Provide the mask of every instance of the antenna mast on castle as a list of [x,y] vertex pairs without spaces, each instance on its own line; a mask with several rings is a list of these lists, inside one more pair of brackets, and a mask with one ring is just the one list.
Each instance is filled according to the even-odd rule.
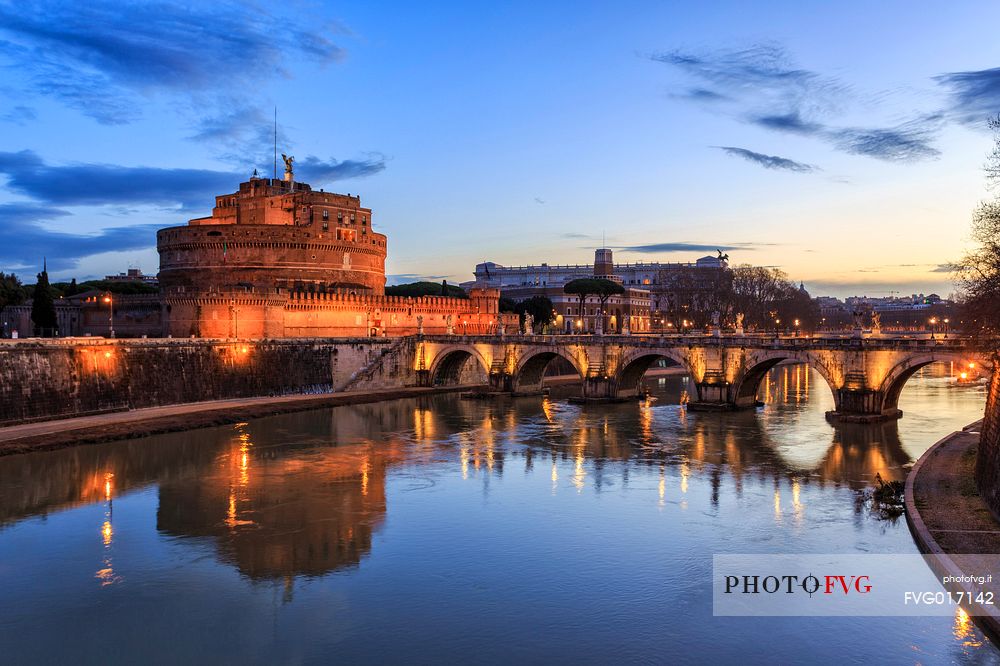
[[277,108],[275,105],[274,110],[274,148],[273,171],[273,179],[277,179],[277,146],[276,148],[277,140]]

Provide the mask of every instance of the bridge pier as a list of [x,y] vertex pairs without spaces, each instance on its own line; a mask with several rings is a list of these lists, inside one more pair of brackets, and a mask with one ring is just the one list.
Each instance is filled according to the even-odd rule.
[[628,401],[636,395],[638,391],[632,390],[630,395],[620,395],[615,381],[609,377],[601,376],[588,376],[583,380],[581,395],[570,397],[569,401],[577,404],[598,403],[615,403]]
[[697,395],[697,400],[691,401],[686,406],[691,411],[732,411],[740,409],[754,408],[759,405],[754,395],[750,401],[742,400],[737,396],[733,386],[727,381],[721,371],[707,371],[700,382],[695,383]]
[[502,396],[517,397],[544,395],[544,390],[540,382],[536,384],[524,385],[517,381],[518,378],[506,372],[491,372],[489,375],[488,395],[497,397]]
[[835,396],[836,409],[826,412],[826,419],[833,422],[848,423],[872,423],[899,419],[902,415],[902,411],[898,407],[885,407],[885,397],[882,392],[868,388],[860,388],[844,387],[837,390]]

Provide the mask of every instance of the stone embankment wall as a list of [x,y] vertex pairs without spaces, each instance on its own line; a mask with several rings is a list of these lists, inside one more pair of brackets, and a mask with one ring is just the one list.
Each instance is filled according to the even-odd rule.
[[[412,370],[404,361],[408,343],[382,338],[312,339],[239,341],[199,339],[119,340],[72,339],[3,341],[0,345],[0,425],[110,411],[227,398],[338,391],[355,382],[358,388],[386,388],[415,383]],[[389,359],[397,372],[380,370]],[[386,356],[391,347],[396,354]]]
[[1000,519],[1000,362],[1000,352],[994,356],[994,371],[992,375],[988,394],[976,464],[976,480],[980,493],[994,514]]

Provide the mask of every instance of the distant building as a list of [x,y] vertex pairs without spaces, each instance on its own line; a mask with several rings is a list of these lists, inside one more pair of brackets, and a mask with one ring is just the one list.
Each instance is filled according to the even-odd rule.
[[596,277],[614,280],[627,289],[626,294],[610,298],[607,305],[611,331],[621,330],[627,319],[631,331],[673,330],[704,325],[710,321],[712,296],[717,293],[720,282],[728,268],[727,260],[721,257],[705,256],[692,263],[642,262],[628,263],[614,263],[612,249],[601,248],[596,250],[594,264],[556,265],[547,264],[510,267],[491,262],[479,263],[475,269],[476,280],[461,284],[466,288],[486,285],[500,290],[504,297],[521,300],[537,295],[547,296],[552,301],[556,311],[556,326],[561,330],[594,330],[597,325],[596,314],[599,302],[596,298],[588,299],[583,313],[577,298],[563,292],[564,285],[574,279]]
[[140,268],[128,268],[126,273],[119,273],[115,275],[109,275],[105,276],[104,280],[110,282],[135,282],[154,286],[158,286],[158,280],[156,276],[144,275]]

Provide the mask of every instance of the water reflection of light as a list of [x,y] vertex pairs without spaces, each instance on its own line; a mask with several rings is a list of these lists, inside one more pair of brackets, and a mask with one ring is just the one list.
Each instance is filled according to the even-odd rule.
[[801,524],[804,516],[804,506],[800,499],[800,481],[797,479],[793,479],[792,484],[792,502],[795,520],[797,525]]
[[642,437],[644,442],[648,443],[653,441],[653,431],[652,426],[653,420],[652,399],[648,397],[640,403],[639,417],[640,421],[640,426]]
[[962,642],[963,645],[969,647],[980,647],[981,641],[976,638],[973,622],[967,612],[962,607],[957,607],[956,610],[953,628],[953,633],[956,639]]
[[113,473],[107,472],[105,476],[105,500],[107,504],[104,520],[101,527],[101,534],[102,542],[105,552],[100,569],[95,573],[95,577],[101,582],[101,588],[115,583],[120,579],[115,574],[112,566],[111,549],[114,538],[114,530],[112,522],[113,514],[113,505],[112,500],[113,488],[112,481],[114,477]]
[[573,483],[579,492],[582,492],[585,484],[586,471],[584,465],[584,456],[581,450],[576,456],[575,461]]
[[658,505],[661,507],[665,506],[665,498],[666,482],[665,467],[660,465],[659,476],[658,492],[659,500]]
[[237,516],[236,497],[234,492],[231,487],[228,499],[227,519],[226,522],[227,526],[231,528],[235,527],[237,523]]
[[366,455],[363,460],[361,467],[361,491],[363,496],[368,495],[369,474],[371,467],[369,457]]
[[558,469],[556,460],[553,458],[551,471],[552,493],[555,494],[558,486]]
[[415,437],[419,442],[423,442],[434,437],[434,430],[432,414],[431,409],[425,409],[415,408],[413,413],[414,423],[414,431]]
[[463,480],[468,480],[469,448],[468,444],[464,441],[460,445],[459,451],[460,455],[461,472]]
[[801,403],[803,398],[801,390],[801,377],[803,365],[799,364],[795,368],[795,403]]
[[773,496],[774,510],[775,518],[776,522],[781,522],[782,517],[781,510],[781,502],[780,489],[776,486],[774,490],[774,498]]
[[548,422],[553,422],[555,411],[553,407],[553,404],[548,395],[544,395],[542,399],[542,410],[545,417]]
[[681,463],[680,468],[680,489],[683,494],[686,494],[688,490],[688,481],[690,473],[689,466],[686,461]]

